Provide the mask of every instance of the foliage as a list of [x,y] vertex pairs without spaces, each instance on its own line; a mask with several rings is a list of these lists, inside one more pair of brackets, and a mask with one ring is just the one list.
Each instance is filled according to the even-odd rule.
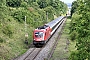
[[38,2],[39,6],[41,9],[47,7],[48,4],[47,4],[46,0],[39,0]]
[[[50,21],[54,19],[54,16],[53,15],[54,14],[54,10],[52,6],[49,6],[44,9],[44,11],[46,11],[46,15],[48,15],[48,18],[49,20],[48,21]],[[53,14],[52,14],[53,13]]]
[[6,5],[6,0],[0,0],[0,6]]
[[[66,13],[67,9],[67,5],[62,2],[63,1],[56,0],[55,1],[51,1],[50,5],[55,9],[56,13],[54,13],[58,16],[59,15],[60,16],[62,14]],[[61,8],[62,8],[62,9],[61,10]],[[58,14],[59,13],[61,14]]]
[[12,7],[19,7],[21,4],[21,0],[6,0],[6,5]]
[[4,40],[0,37],[0,43],[3,43]]
[[90,59],[89,55],[90,57],[90,22],[89,24],[90,20],[90,19],[89,15],[90,17],[90,11],[89,13],[90,9],[88,8],[90,8],[89,4],[90,6],[89,2],[90,4],[89,0],[82,0],[84,1],[79,0],[77,1],[79,6],[77,9],[76,13],[74,13],[72,17],[71,28],[70,27],[71,33],[70,31],[71,35],[74,31],[78,34],[77,37],[76,39],[75,37],[76,43],[77,41],[76,46],[77,50],[72,53],[70,57],[70,60],[89,60]]
[[[0,59],[3,60],[10,60],[10,59],[22,54],[26,51],[29,45],[25,45],[24,43],[25,39],[25,35],[27,32],[29,36],[28,37],[28,43],[31,44],[33,40],[32,38],[33,30],[38,27],[45,24],[46,23],[47,23],[54,19],[54,15],[58,16],[57,17],[61,15],[66,13],[67,9],[65,8],[67,8],[66,4],[58,0],[53,1],[55,0],[0,0]],[[25,32],[25,15],[26,17],[26,24],[27,22],[26,27],[27,27]],[[55,3],[56,5],[57,3],[56,7],[52,6],[55,4],[51,5],[51,2]],[[61,13],[62,12],[64,13]]]
[[74,1],[72,4],[71,12],[71,16],[72,16],[74,12],[75,13],[78,7],[79,6],[77,1]]
[[2,31],[4,31],[2,32],[10,37],[12,36],[13,32],[12,27],[9,25],[8,25],[4,27]]
[[27,2],[22,2],[20,6],[26,8],[28,6]]
[[25,19],[24,20],[26,13],[24,10],[19,10],[13,13],[15,14],[11,15],[17,20],[19,21],[17,22],[23,22]]

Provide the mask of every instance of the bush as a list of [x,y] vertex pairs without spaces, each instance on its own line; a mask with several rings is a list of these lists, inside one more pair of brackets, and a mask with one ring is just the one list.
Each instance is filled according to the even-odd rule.
[[21,23],[23,23],[23,22],[25,19],[26,12],[23,8],[22,10],[18,10],[11,15],[16,19],[14,20],[16,20]]
[[25,7],[26,8],[27,7],[27,3],[26,2],[22,2],[21,5],[21,7]]
[[0,43],[3,43],[3,40],[0,36]]
[[21,4],[21,0],[6,0],[6,5],[12,7],[19,7]]
[[10,37],[12,37],[13,31],[11,26],[9,25],[8,25],[4,27],[2,31],[4,31],[2,32]]
[[73,41],[77,39],[78,33],[74,30],[70,35],[70,39]]
[[79,60],[78,57],[78,51],[73,51],[75,52],[72,52],[69,58],[69,60]]

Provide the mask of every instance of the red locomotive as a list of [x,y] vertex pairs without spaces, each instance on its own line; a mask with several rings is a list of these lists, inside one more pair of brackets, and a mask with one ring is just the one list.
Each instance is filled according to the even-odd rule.
[[34,30],[33,35],[33,43],[35,46],[39,45],[43,45],[47,42],[50,37],[56,30],[62,23],[64,19],[63,20],[64,16],[61,16],[52,21],[46,24],[45,25],[38,28]]

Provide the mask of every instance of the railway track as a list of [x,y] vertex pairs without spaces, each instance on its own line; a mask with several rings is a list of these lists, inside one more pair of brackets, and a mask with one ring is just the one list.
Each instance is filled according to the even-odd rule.
[[[50,59],[52,55],[54,50],[57,43],[57,40],[56,40],[62,28],[63,24],[64,22],[65,24],[66,17],[65,19],[61,25],[60,24],[60,28],[59,26],[57,30],[53,35],[54,36],[52,36],[44,47],[40,48],[33,47],[29,49],[26,53],[19,57],[13,60],[41,60],[48,59],[49,60]],[[50,53],[50,51],[51,51],[51,52]]]
[[43,48],[30,48],[26,53],[21,56],[20,56],[17,58],[13,60],[34,60],[35,58],[38,54]]
[[36,48],[33,50],[32,51],[24,60],[34,60],[38,54],[42,49],[43,48]]

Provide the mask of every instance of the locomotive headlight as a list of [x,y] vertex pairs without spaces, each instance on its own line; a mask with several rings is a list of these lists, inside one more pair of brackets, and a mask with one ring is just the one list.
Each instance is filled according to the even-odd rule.
[[35,39],[34,38],[34,40],[35,40]]

